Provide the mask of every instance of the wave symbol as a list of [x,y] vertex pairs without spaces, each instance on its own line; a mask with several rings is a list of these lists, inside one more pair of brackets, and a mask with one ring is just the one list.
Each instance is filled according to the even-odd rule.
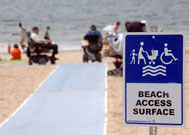
[[155,67],[153,67],[149,65],[148,65],[144,67],[143,68],[142,75],[143,77],[149,75],[155,77],[153,76],[163,75],[161,76],[166,76],[166,67],[162,65],[159,65]]
[[153,67],[149,65],[148,65],[144,67],[143,66],[143,70],[148,69],[146,68],[155,69],[159,68],[166,69],[166,67],[162,65],[159,65],[155,67]]

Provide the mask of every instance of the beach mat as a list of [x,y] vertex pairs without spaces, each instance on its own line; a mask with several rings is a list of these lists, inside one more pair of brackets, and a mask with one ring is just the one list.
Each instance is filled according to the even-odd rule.
[[[0,129],[0,135],[64,135],[103,135],[105,116],[104,112],[105,108],[105,91],[106,93],[105,82],[105,64],[61,64],[56,70],[41,86],[37,91],[21,109],[3,125]],[[87,85],[83,85],[82,81],[86,80],[90,84],[94,83],[94,78],[97,85],[94,90],[93,85],[85,87]],[[73,86],[78,84],[78,87]],[[51,83],[54,85],[47,85]]]
[[81,91],[100,90],[104,90],[105,88],[105,80],[104,78],[106,73],[105,72],[105,64],[97,63],[91,63],[85,64],[78,63],[74,64],[60,64],[55,73],[42,84],[38,89],[38,91],[78,91],[83,90]]

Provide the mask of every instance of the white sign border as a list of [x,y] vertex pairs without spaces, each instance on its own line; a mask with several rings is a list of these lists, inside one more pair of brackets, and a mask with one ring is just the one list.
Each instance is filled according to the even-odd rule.
[[[186,44],[185,35],[184,33],[176,32],[169,32],[171,33],[165,32],[129,32],[125,32],[123,36],[123,42],[122,40],[123,50],[123,121],[125,126],[148,126],[165,127],[185,127],[186,122],[185,103],[185,76],[186,78],[185,72],[186,74],[185,67],[186,61],[185,54],[185,50]],[[182,110],[182,124],[176,124],[178,125],[172,124],[161,124],[151,123],[143,124],[137,123],[139,124],[133,123],[129,124],[125,122],[126,108],[126,104],[125,106],[126,100],[126,96],[125,89],[126,91],[125,78],[125,67],[126,63],[125,56],[125,50],[126,44],[125,39],[127,35],[182,35],[183,37],[183,86],[183,90],[182,100],[181,102],[183,103]]]

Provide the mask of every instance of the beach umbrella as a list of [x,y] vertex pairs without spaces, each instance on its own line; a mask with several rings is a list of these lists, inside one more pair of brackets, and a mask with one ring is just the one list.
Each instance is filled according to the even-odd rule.
[[103,31],[108,32],[109,31],[113,31],[114,29],[114,25],[108,25],[104,27],[103,30]]

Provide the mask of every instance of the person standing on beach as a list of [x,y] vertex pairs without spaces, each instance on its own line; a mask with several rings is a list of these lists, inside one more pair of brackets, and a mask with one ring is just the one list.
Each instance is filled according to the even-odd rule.
[[119,34],[118,30],[121,24],[119,20],[114,27],[114,31],[115,35],[118,35]]
[[13,36],[19,35],[20,37],[20,42],[19,40],[21,48],[24,50],[26,46],[24,44],[26,36],[26,30],[27,29],[23,28],[22,23],[20,23],[18,24],[19,28],[19,33],[14,33]]
[[44,36],[44,39],[49,40],[50,40],[49,32],[50,28],[50,26],[47,26],[46,29]]

